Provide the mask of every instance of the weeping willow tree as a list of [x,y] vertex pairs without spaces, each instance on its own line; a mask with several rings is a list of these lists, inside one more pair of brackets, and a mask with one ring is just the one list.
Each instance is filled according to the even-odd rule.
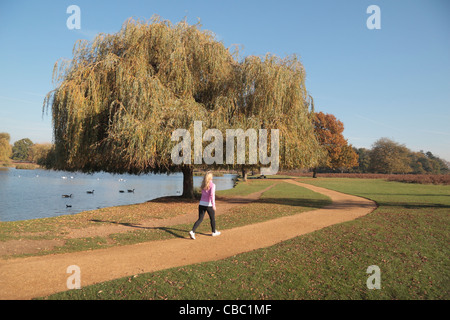
[[51,168],[59,170],[94,172],[103,171],[115,173],[167,173],[182,171],[184,176],[183,197],[193,197],[193,164],[174,165],[171,158],[171,152],[175,144],[171,139],[173,130],[183,128],[193,132],[194,121],[202,121],[204,129],[213,128],[220,130],[225,135],[226,129],[280,129],[280,164],[286,168],[315,166],[320,148],[314,135],[306,90],[304,83],[305,76],[302,64],[294,57],[282,59],[269,55],[263,58],[249,57],[239,62],[237,56],[216,39],[213,33],[201,29],[200,25],[188,25],[184,20],[176,25],[155,16],[150,22],[127,20],[117,34],[99,34],[92,42],[78,41],[73,48],[73,60],[56,62],[53,74],[54,90],[48,93],[44,101],[44,111],[51,109],[54,141]]
[[288,57],[281,59],[268,53],[264,58],[252,56],[245,59],[240,65],[241,76],[240,80],[241,88],[240,92],[242,117],[238,125],[265,129],[278,129],[280,133],[280,164],[283,169],[289,169],[312,166],[323,157],[323,149],[318,142],[313,130],[312,121],[314,112],[308,108],[313,107],[312,100],[305,87],[305,69],[296,56]]

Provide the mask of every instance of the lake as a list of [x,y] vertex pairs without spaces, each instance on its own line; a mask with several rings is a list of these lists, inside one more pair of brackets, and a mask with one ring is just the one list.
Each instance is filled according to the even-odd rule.
[[[137,176],[133,175],[117,175],[106,173],[88,174],[36,169],[37,170],[18,170],[14,168],[0,168],[0,221],[12,221],[33,219],[78,213],[84,211],[107,207],[142,203],[159,197],[179,195],[182,193],[183,177],[182,173],[176,173],[169,175],[149,174]],[[224,177],[214,177],[213,181],[216,185],[217,190],[231,189],[234,184],[233,180],[234,174],[224,174]],[[201,186],[202,176],[194,176],[194,187]],[[63,194],[73,195],[69,198],[62,198]],[[94,194],[86,193],[94,189]],[[133,188],[135,192],[127,192]]]

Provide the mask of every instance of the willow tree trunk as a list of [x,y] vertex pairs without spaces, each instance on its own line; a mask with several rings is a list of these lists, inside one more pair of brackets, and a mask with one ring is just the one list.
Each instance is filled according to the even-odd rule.
[[242,177],[245,182],[247,181],[247,171],[243,166],[242,168]]
[[183,191],[182,196],[183,198],[187,198],[194,199],[193,175],[193,166],[187,166],[187,165],[182,167],[183,179]]

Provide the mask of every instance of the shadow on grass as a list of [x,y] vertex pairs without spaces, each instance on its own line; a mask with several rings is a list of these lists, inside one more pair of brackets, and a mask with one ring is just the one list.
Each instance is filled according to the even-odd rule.
[[197,198],[193,199],[189,198],[184,198],[180,196],[163,196],[165,197],[161,197],[149,200],[146,202],[159,203],[177,204],[180,203],[194,203],[198,202],[198,199]]
[[275,204],[299,207],[317,208],[317,209],[331,204],[332,202],[330,200],[322,199],[316,199],[296,198],[261,198],[253,202],[257,203],[270,204]]
[[442,204],[425,204],[421,203],[415,204],[400,202],[385,202],[379,201],[381,202],[376,202],[378,203],[380,207],[386,206],[387,207],[402,207],[406,209],[425,209],[429,208],[442,209],[446,209],[450,208],[450,205]]
[[[171,227],[150,227],[142,226],[138,224],[124,222],[110,221],[94,219],[90,220],[93,222],[102,223],[108,223],[118,225],[120,225],[132,228],[144,230],[161,230],[170,234],[175,237],[183,239],[189,239],[190,241],[189,235],[188,235],[191,228],[183,229]],[[197,230],[196,234],[207,235],[211,235],[206,233],[198,232]]]
[[248,176],[247,179],[250,180],[271,180],[288,179],[295,179],[298,177],[288,176],[279,175],[281,176],[274,175],[268,176],[260,176],[254,175],[256,176]]
[[147,227],[143,227],[138,224],[124,222],[110,221],[105,220],[91,219],[90,221],[98,223],[107,223],[129,227],[145,229],[149,229]]
[[427,193],[422,194],[418,194],[414,193],[410,194],[404,193],[361,193],[361,195],[368,195],[372,196],[376,195],[389,196],[401,196],[428,197],[450,197],[450,194],[425,194]]

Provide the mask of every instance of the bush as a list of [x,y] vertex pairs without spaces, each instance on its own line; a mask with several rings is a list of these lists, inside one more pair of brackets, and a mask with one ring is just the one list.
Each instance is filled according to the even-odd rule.
[[450,183],[450,175],[432,175],[423,174],[419,175],[391,175],[386,179],[389,181],[396,181],[409,183],[432,184],[438,184],[449,185]]

